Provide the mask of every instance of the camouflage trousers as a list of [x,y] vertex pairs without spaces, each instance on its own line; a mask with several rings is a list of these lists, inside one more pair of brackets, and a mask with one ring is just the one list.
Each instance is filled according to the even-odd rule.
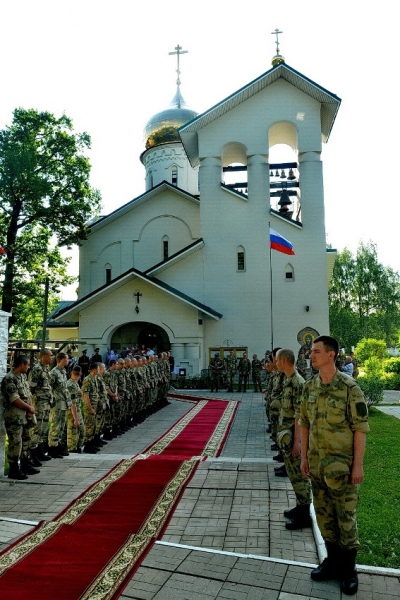
[[239,376],[238,389],[241,390],[242,384],[243,382],[243,387],[245,391],[248,386],[249,382],[249,374],[247,373],[239,373]]
[[94,415],[90,414],[89,410],[85,402],[83,405],[83,412],[85,431],[85,443],[92,441],[94,437],[96,428],[96,413],[97,405],[92,402],[91,404],[94,411]]
[[79,427],[74,427],[74,421],[73,416],[71,410],[67,410],[67,418],[66,422],[67,428],[67,443],[68,451],[74,450],[78,448],[83,448],[84,444],[85,436],[85,429],[83,416],[80,408],[77,406],[77,416],[79,424]]
[[34,426],[32,419],[27,419],[27,423],[23,424],[19,418],[11,416],[4,419],[8,440],[8,449],[7,456],[9,463],[16,463],[20,457],[26,458],[28,457],[31,443],[31,431]]
[[50,425],[48,436],[48,442],[49,446],[55,447],[62,444],[63,436],[64,431],[66,423],[66,409],[59,409],[57,405],[56,405],[50,409],[49,421]]
[[105,422],[105,409],[102,407],[96,411],[95,420],[95,435],[101,435],[102,432],[104,428]]
[[276,442],[277,435],[279,426],[279,422],[281,407],[281,403],[276,399],[271,401],[269,408],[269,416],[271,424],[271,437],[274,442]]
[[254,387],[255,392],[257,388],[261,393],[261,375],[259,374],[253,374],[252,376],[252,380]]
[[[104,420],[104,426],[106,429],[110,429],[112,427],[113,421],[113,417],[111,409],[111,406],[107,405],[107,407],[105,411]],[[110,401],[110,405],[113,401],[110,398],[109,403]]]
[[227,381],[227,387],[228,391],[233,391],[234,380],[235,376],[235,372],[232,372],[228,371],[226,375]]
[[35,409],[35,414],[37,422],[30,430],[31,438],[31,449],[36,449],[41,442],[47,441],[48,429],[49,424],[50,406],[47,401],[40,401],[36,400],[34,403]]
[[221,376],[220,372],[218,372],[212,371],[211,376],[211,390],[213,390],[218,391],[221,386],[222,379]]
[[316,514],[318,526],[325,541],[328,542],[338,543],[342,548],[348,550],[357,548],[359,545],[356,517],[356,507],[358,503],[358,499],[359,485],[349,484],[349,473],[335,477],[329,478],[325,476],[317,476],[311,472],[311,480],[313,496],[313,502]]
[[311,482],[302,475],[300,467],[301,461],[301,456],[295,457],[294,458],[291,452],[284,452],[284,463],[291,483],[296,496],[296,505],[310,505],[312,501]]

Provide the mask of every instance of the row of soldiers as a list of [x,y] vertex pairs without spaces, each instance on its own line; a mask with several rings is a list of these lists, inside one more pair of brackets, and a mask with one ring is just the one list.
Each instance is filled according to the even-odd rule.
[[211,373],[211,392],[215,391],[218,392],[222,384],[222,375],[226,372],[227,386],[227,391],[233,394],[234,379],[237,371],[239,375],[238,388],[238,392],[242,392],[246,393],[249,385],[249,378],[251,373],[254,388],[254,392],[261,392],[261,374],[263,367],[262,363],[256,354],[253,355],[253,360],[249,361],[246,351],[241,358],[237,359],[234,354],[234,350],[230,350],[228,355],[223,362],[219,353],[215,353],[214,358],[211,359],[209,366]]
[[363,480],[362,463],[365,445],[365,434],[368,430],[368,410],[361,390],[354,379],[337,368],[338,341],[329,336],[320,336],[314,339],[311,356],[314,375],[306,381],[297,371],[294,352],[286,348],[276,348],[266,365],[267,383],[265,393],[266,409],[272,441],[271,449],[279,451],[274,460],[285,463],[275,469],[275,476],[289,476],[296,498],[296,506],[283,512],[288,520],[284,526],[291,531],[311,526],[310,505],[313,500],[318,525],[326,545],[327,557],[319,566],[311,571],[313,581],[340,580],[342,593],[354,595],[359,587],[355,562],[359,543],[355,510],[358,501],[359,485]]
[[74,366],[69,380],[66,371],[69,359],[68,355],[62,351],[56,355],[56,367],[50,368],[53,358],[51,350],[45,349],[40,352],[40,359],[27,376],[30,365],[30,357],[23,355],[17,357],[11,370],[1,381],[2,401],[4,405],[4,417],[8,440],[9,478],[22,480],[41,471],[37,467],[54,458],[62,458],[71,452],[96,454],[110,440],[141,422],[150,414],[166,405],[170,381],[169,357],[167,351],[158,355],[130,357],[111,361],[107,372],[104,363],[91,363],[89,375],[84,378],[81,389],[79,384],[83,372],[79,365]]

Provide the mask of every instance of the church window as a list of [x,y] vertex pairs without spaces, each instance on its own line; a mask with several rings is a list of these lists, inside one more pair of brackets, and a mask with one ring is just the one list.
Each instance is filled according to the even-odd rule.
[[270,178],[270,205],[272,210],[277,212],[283,217],[292,220],[301,222],[301,206],[300,179],[298,159],[298,148],[297,131],[294,125],[288,122],[277,122],[270,127],[269,134],[269,156]]
[[167,260],[169,256],[169,240],[168,236],[164,236],[162,242],[162,248],[163,256],[163,260]]
[[292,282],[294,281],[294,269],[292,265],[291,264],[287,264],[285,268],[285,281]]
[[105,274],[106,284],[108,284],[111,282],[112,278],[112,270],[110,265],[107,265],[105,270]]
[[172,185],[177,187],[178,185],[178,172],[177,167],[174,166],[172,169]]
[[222,184],[226,187],[244,196],[248,197],[247,168],[247,159],[246,148],[243,144],[236,142],[230,142],[224,146],[222,151],[223,179]]
[[244,246],[239,246],[237,250],[237,271],[241,271],[241,272],[245,271],[245,251],[243,247]]

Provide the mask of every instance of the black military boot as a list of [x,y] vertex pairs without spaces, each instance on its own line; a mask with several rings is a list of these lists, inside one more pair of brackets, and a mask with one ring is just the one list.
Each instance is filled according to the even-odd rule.
[[349,550],[342,550],[342,571],[340,581],[341,590],[344,594],[349,595],[353,595],[357,593],[358,587],[358,577],[355,563],[356,559],[357,549],[353,549]]
[[310,575],[312,580],[317,581],[324,581],[332,579],[337,579],[339,575],[341,552],[339,545],[336,543],[330,542],[326,542],[327,553],[328,555],[318,567],[312,570]]
[[290,509],[286,509],[283,513],[285,517],[289,519],[293,519],[296,516],[298,508],[298,506],[297,504],[294,508]]
[[284,459],[283,454],[284,453],[280,452],[275,456],[273,457],[273,461],[274,460],[278,462],[284,462]]
[[28,475],[24,472],[21,471],[19,467],[18,462],[11,462],[10,461],[9,466],[8,478],[18,480],[24,480],[28,479]]
[[285,465],[282,465],[282,467],[275,471],[275,476],[282,477],[288,477],[288,474]]
[[51,459],[51,457],[46,454],[45,451],[44,446],[43,444],[39,444],[38,448],[36,450],[36,455],[39,460],[43,462],[50,461]]
[[286,529],[293,530],[301,529],[312,526],[312,520],[310,516],[310,505],[300,505],[297,507],[297,511],[294,517],[291,517],[289,521],[285,525]]
[[94,448],[91,442],[85,442],[84,448],[83,451],[85,453],[91,454],[95,454],[99,451],[98,450]]
[[42,466],[42,461],[41,463],[37,455],[37,449],[31,449],[30,451],[30,455],[31,457],[30,461],[33,466],[38,467]]
[[20,464],[21,462],[21,470],[28,475],[32,475],[40,473],[40,470],[35,468],[31,463],[28,457],[21,457]]
[[49,446],[49,454],[51,457],[52,458],[63,458],[63,456],[60,451],[58,446]]

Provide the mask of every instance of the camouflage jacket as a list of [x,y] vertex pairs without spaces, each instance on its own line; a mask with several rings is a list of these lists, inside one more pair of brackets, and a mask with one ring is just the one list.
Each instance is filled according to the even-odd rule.
[[82,386],[83,397],[88,396],[90,401],[90,403],[93,409],[96,410],[99,400],[98,386],[97,377],[93,377],[90,373],[84,380]]
[[238,369],[239,373],[243,374],[247,374],[250,373],[251,369],[251,363],[249,359],[247,358],[240,358],[239,360]]
[[300,418],[300,409],[302,396],[302,392],[305,381],[295,370],[289,378],[285,377],[283,385],[281,408],[279,423],[279,430],[285,429],[294,428],[295,420]]
[[283,384],[286,377],[284,373],[277,371],[274,375],[272,379],[272,387],[270,397],[271,402],[277,401],[281,404],[283,389]]
[[106,384],[102,375],[96,374],[98,391],[99,399],[99,406],[102,410],[106,410],[106,409],[109,404],[107,391]]
[[368,410],[362,391],[354,379],[338,371],[329,384],[324,385],[317,374],[304,384],[299,425],[309,429],[309,442],[308,457],[311,471],[317,472],[321,470],[327,475],[336,476],[347,472],[353,460],[354,431],[360,431],[365,432],[369,431],[368,420]]
[[3,379],[1,383],[1,389],[4,405],[4,418],[10,418],[17,419],[19,424],[26,424],[27,422],[26,411],[15,406],[14,402],[19,398],[28,404],[32,404],[30,390],[27,378],[25,373],[17,374],[12,369]]
[[33,401],[34,405],[38,402],[47,403],[50,405],[53,399],[51,376],[51,372],[49,366],[45,366],[39,361],[29,373],[29,384],[30,388],[33,388]]
[[106,388],[110,390],[113,393],[115,393],[117,389],[117,379],[116,370],[112,371],[109,369],[105,372],[104,376],[104,380],[106,384]]
[[59,410],[66,410],[70,408],[72,404],[69,392],[67,386],[67,378],[65,369],[57,366],[52,369],[50,373],[51,379],[51,384],[56,405]]
[[229,355],[225,358],[225,362],[226,368],[227,373],[235,373],[236,371],[236,358],[233,356]]
[[251,366],[253,375],[260,375],[260,374],[262,370],[262,366],[261,361],[257,359],[258,360],[252,360]]
[[119,397],[123,397],[126,392],[126,381],[125,377],[124,368],[120,369],[117,369],[115,372],[117,381],[118,391]]
[[67,386],[70,396],[72,404],[76,404],[77,408],[82,409],[82,397],[83,396],[79,395],[80,389],[80,388],[78,384],[75,380],[69,379],[67,382]]
[[210,368],[212,374],[217,374],[221,373],[224,367],[224,363],[219,357],[215,357],[210,360],[209,366],[209,370]]

